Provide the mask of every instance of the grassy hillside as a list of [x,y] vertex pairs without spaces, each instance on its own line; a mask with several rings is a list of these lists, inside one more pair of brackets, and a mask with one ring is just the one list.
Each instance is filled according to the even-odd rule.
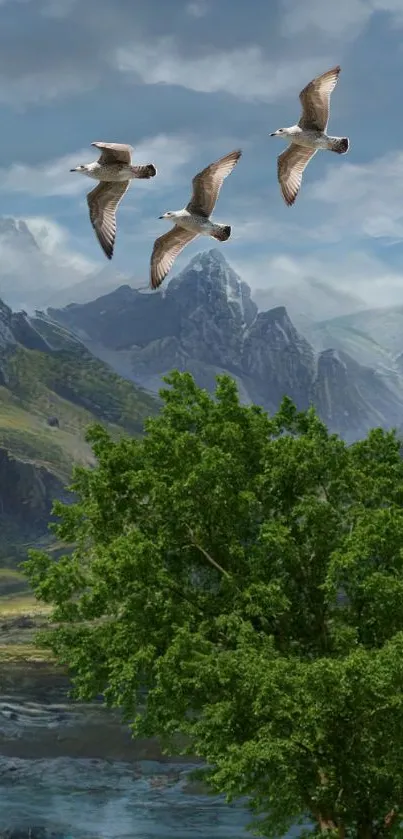
[[[28,546],[45,534],[52,498],[63,493],[63,487],[69,482],[73,463],[91,464],[92,452],[85,440],[86,429],[95,422],[103,422],[115,436],[124,432],[134,435],[141,433],[145,418],[158,409],[158,403],[155,399],[129,382],[122,379],[75,341],[66,340],[62,349],[44,351],[28,349],[20,344],[10,345],[0,351],[0,566],[15,564],[20,561]],[[51,427],[48,423],[49,417],[57,417],[59,426]]]
[[39,603],[29,591],[23,591],[17,594],[0,593],[0,667],[5,664],[28,663],[48,661],[52,658],[46,650],[39,649],[35,643],[38,630],[45,625],[49,609],[46,605]]
[[[91,423],[101,421],[117,433],[123,430],[131,434],[140,434],[145,417],[156,410],[156,401],[129,383],[121,379],[100,362],[87,354],[80,354],[80,350],[49,354],[18,347],[13,351],[9,351],[0,358],[6,385],[0,386],[0,447],[4,447],[14,456],[46,467],[62,479],[69,478],[72,463],[85,463],[91,461],[91,451],[85,440],[85,431]],[[58,418],[60,428],[51,428],[46,422],[51,415]]]
[[18,347],[4,359],[7,378],[7,389],[31,411],[41,411],[57,413],[57,409],[61,410],[70,421],[73,416],[78,416],[77,408],[83,409],[102,421],[118,425],[133,434],[141,433],[145,417],[156,410],[156,400],[127,381],[122,379],[102,362],[96,359],[79,344],[77,348],[63,349],[56,352],[48,353]]

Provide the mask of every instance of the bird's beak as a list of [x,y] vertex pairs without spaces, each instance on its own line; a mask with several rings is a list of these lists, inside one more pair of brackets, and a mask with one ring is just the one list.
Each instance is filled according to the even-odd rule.
[[274,133],[270,133],[269,136],[274,137],[272,136],[276,136],[277,132],[272,132]]
[[77,168],[73,168],[75,169],[70,169],[70,172],[74,172],[77,171]]
[[157,218],[162,219],[165,217],[162,215]]

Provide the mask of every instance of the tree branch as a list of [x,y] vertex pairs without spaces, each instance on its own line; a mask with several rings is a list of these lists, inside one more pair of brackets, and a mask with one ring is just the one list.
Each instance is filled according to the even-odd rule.
[[394,824],[399,815],[399,809],[394,807],[389,811],[385,817],[384,822],[384,826],[386,829],[390,829]]
[[[193,532],[189,525],[187,525],[187,529],[189,533],[191,540],[191,544],[206,558],[209,563],[228,579],[234,582],[232,575],[221,566],[216,561],[196,540]],[[236,588],[240,593],[240,590],[235,583]]]
[[379,837],[383,835],[387,831],[392,829],[394,824],[401,814],[399,808],[400,807],[393,807],[386,815],[381,823],[378,827],[374,832],[374,837]]
[[204,612],[199,605],[182,592],[175,584],[170,581],[166,581],[166,584],[169,589],[174,592],[180,597],[193,607],[197,609],[200,615],[204,616]]

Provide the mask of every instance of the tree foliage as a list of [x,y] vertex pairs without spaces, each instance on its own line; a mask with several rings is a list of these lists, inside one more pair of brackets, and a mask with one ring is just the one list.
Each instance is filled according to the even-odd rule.
[[58,624],[45,641],[72,670],[77,695],[88,700],[101,692],[110,706],[119,706],[132,723],[134,735],[159,735],[166,743],[178,731],[188,739],[190,750],[206,759],[210,783],[233,798],[249,795],[263,835],[271,837],[286,833],[293,823],[312,822],[317,832],[331,831],[343,836],[380,837],[399,833],[403,796],[403,466],[400,443],[394,433],[372,430],[366,439],[349,446],[326,429],[313,410],[299,413],[287,398],[272,418],[258,407],[240,405],[234,381],[219,376],[214,398],[196,386],[190,374],[172,373],[167,381],[171,388],[161,391],[164,406],[159,416],[148,420],[145,438],[112,441],[104,429],[94,427],[90,437],[98,464],[96,470],[76,469],[73,488],[79,501],[71,506],[56,505],[59,538],[76,543],[75,553],[56,562],[36,552],[26,567],[37,595],[54,606],[53,620]]

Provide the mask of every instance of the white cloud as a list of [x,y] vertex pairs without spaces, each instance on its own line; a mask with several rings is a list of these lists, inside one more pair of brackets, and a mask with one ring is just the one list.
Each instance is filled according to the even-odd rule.
[[23,4],[31,1],[29,0],[0,0],[0,6],[3,5],[5,5],[10,2],[17,2],[21,4]]
[[[118,0],[101,0],[80,6],[77,0],[8,0],[0,0],[0,6],[25,3],[33,10],[38,9],[37,18],[52,30],[47,39],[42,34],[37,51],[27,49],[17,30],[8,44],[4,45],[0,76],[0,101],[19,109],[28,103],[36,104],[96,89],[112,69],[136,75],[146,84],[174,84],[205,93],[225,91],[244,99],[255,97],[270,102],[291,91],[295,93],[295,78],[316,75],[329,62],[339,60],[339,54],[329,56],[327,44],[333,39],[356,38],[376,11],[384,11],[393,23],[403,23],[401,0],[339,0],[335,3],[318,0],[279,0],[279,15],[273,14],[273,25],[268,37],[274,41],[274,56],[268,41],[267,51],[251,43],[241,47],[213,50],[206,44],[205,55],[197,38],[198,20],[215,9],[210,0],[188,0],[183,2],[183,10],[188,18],[186,30],[177,32],[171,37],[155,39],[152,3],[138,15],[133,17],[129,3]],[[297,55],[281,39],[281,35],[296,37],[308,35],[311,29],[315,43],[299,45]],[[88,42],[87,50],[82,37],[77,37],[77,50],[68,30],[62,39],[60,27],[65,19],[70,27],[75,18],[80,31]],[[189,34],[189,17],[194,19],[193,33]],[[180,45],[186,38],[186,54],[182,55]],[[194,41],[194,53],[189,50],[189,37]],[[302,49],[306,58],[300,59]]]
[[250,257],[232,257],[230,261],[234,269],[253,289],[265,292],[269,289],[275,289],[277,300],[285,305],[295,302],[295,295],[301,295],[301,300],[306,294],[307,310],[314,320],[318,315],[317,306],[322,304],[318,298],[315,286],[311,286],[311,279],[315,278],[331,288],[347,295],[352,295],[362,301],[362,307],[378,307],[403,304],[403,273],[391,267],[377,257],[356,249],[342,254],[338,254],[338,249],[332,249],[324,254],[317,254],[313,256],[294,256],[284,253],[261,255],[256,258]]
[[[351,163],[346,158],[328,165],[319,179],[304,183],[296,207],[290,212],[281,205],[276,213],[272,209],[272,202],[255,193],[249,196],[236,196],[231,205],[231,221],[233,225],[234,237],[251,244],[287,242],[292,248],[301,246],[313,249],[319,246],[343,243],[343,247],[360,247],[370,243],[383,248],[403,242],[403,150],[396,150],[362,164]],[[273,200],[277,202],[282,198],[274,193]]]
[[390,15],[392,23],[397,26],[403,26],[403,9],[400,0],[370,0],[369,4],[371,7],[373,12],[382,12]]
[[77,5],[78,0],[44,0],[42,14],[46,17],[57,19],[61,19],[66,18],[70,15]]
[[66,196],[79,194],[84,188],[83,182],[84,178],[74,173],[70,173],[70,169],[82,162],[89,162],[91,157],[86,149],[70,154],[39,165],[31,165],[20,162],[13,163],[9,168],[0,168],[0,189],[4,192],[21,192],[40,197],[62,195]]
[[354,38],[366,24],[372,13],[371,6],[364,0],[337,0],[337,3],[326,3],[321,0],[306,0],[302,3],[297,0],[283,0],[283,6],[284,12],[282,20],[282,30],[285,35],[292,36],[297,36],[301,33],[312,28],[318,30],[327,35],[337,38],[347,33]]
[[298,60],[268,61],[259,47],[252,45],[225,51],[213,50],[204,55],[194,57],[180,55],[174,39],[170,36],[158,40],[138,42],[126,47],[119,48],[115,55],[115,65],[120,71],[139,79],[146,84],[157,84],[176,85],[200,92],[208,93],[225,92],[244,100],[256,98],[269,102],[277,100],[286,94],[295,92],[295,79],[313,76],[329,61],[328,57],[317,57]]
[[200,18],[204,16],[208,13],[208,6],[205,0],[194,0],[188,3],[185,8],[186,13],[191,16],[196,18]]
[[45,305],[51,293],[55,290],[66,287],[78,282],[99,267],[100,263],[90,261],[72,247],[68,232],[62,227],[46,217],[33,217],[24,219],[0,218],[0,297],[14,308],[30,309]]
[[334,241],[351,236],[398,241],[403,240],[403,151],[394,151],[365,164],[353,164],[346,161],[341,166],[331,166],[323,178],[306,188],[305,198],[326,203],[328,219],[317,226],[314,235],[318,238]]
[[94,88],[98,80],[98,74],[89,70],[85,74],[71,67],[60,67],[56,73],[51,69],[41,72],[33,70],[31,72],[23,73],[16,78],[11,78],[6,71],[0,73],[0,102],[11,106],[16,110],[22,110],[26,104],[41,104],[45,101],[52,101],[67,95],[76,94],[81,95]]
[[161,134],[152,138],[147,139],[136,145],[133,155],[135,162],[142,163],[153,162],[157,169],[157,176],[149,182],[140,180],[135,184],[145,188],[152,184],[155,189],[175,183],[181,168],[193,158],[195,150],[195,138],[190,135],[186,136]]
[[302,3],[298,0],[282,0],[283,14],[281,25],[282,31],[286,36],[297,36],[308,30],[316,30],[330,38],[355,39],[365,27],[374,13],[381,12],[388,14],[391,18],[391,22],[395,25],[403,25],[403,11],[401,0],[339,0],[335,3],[327,3],[322,0],[306,0]]
[[[70,169],[82,163],[86,163],[97,158],[98,154],[96,149],[86,148],[36,166],[19,162],[13,163],[9,168],[0,168],[0,189],[4,192],[18,192],[40,197],[63,196],[73,196],[89,191],[95,182],[78,173],[71,173]],[[136,189],[149,189],[153,187],[154,181],[158,181],[158,187],[165,186],[175,181],[179,169],[190,160],[194,152],[194,144],[191,137],[160,134],[136,144],[133,155],[134,162],[139,163],[154,162],[158,171],[157,178],[149,181],[145,180],[136,180]]]
[[28,228],[31,232],[44,256],[51,258],[55,263],[61,267],[66,267],[83,276],[85,276],[98,267],[99,263],[98,264],[72,249],[70,240],[71,238],[69,232],[63,227],[54,221],[44,217],[34,217],[24,218]]

